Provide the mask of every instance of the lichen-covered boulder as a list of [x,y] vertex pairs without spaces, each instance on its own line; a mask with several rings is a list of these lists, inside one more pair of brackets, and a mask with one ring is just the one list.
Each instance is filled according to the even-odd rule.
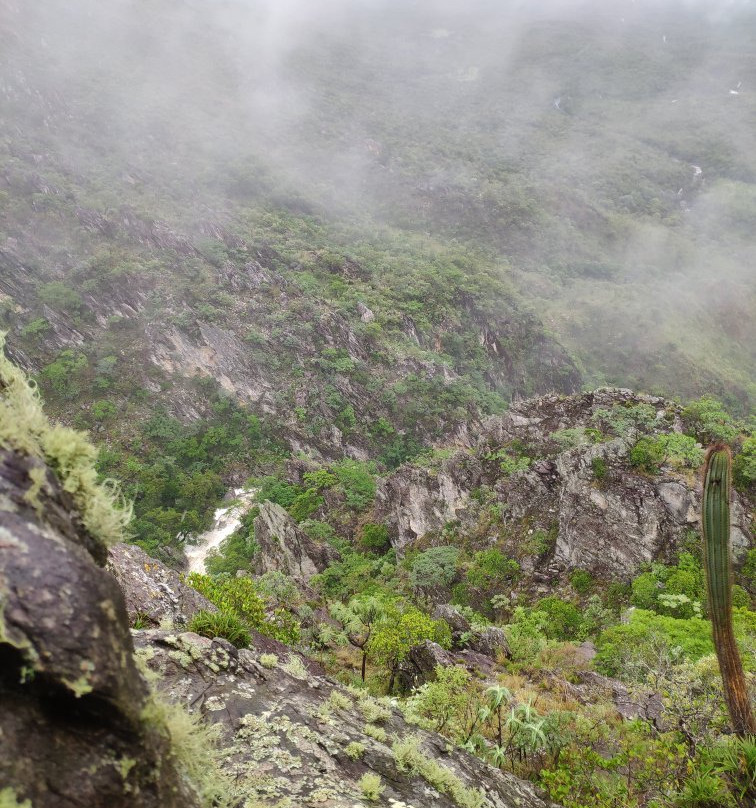
[[[246,805],[273,806],[284,805],[311,806],[323,804],[333,808],[351,808],[363,804],[359,781],[367,773],[378,775],[384,788],[381,805],[402,805],[408,808],[458,808],[447,790],[442,794],[439,774],[456,779],[471,804],[486,808],[548,808],[531,785],[492,767],[460,749],[451,748],[446,738],[409,726],[389,698],[376,699],[364,693],[343,688],[283,654],[272,654],[254,642],[251,649],[238,650],[221,639],[210,640],[191,633],[171,633],[159,630],[134,631],[137,652],[158,676],[156,686],[218,727],[226,767]],[[411,765],[412,760],[432,761],[436,767]]]
[[457,645],[472,628],[470,621],[451,604],[442,604],[435,607],[431,617],[437,620],[443,620],[450,628],[453,644]]
[[107,567],[117,580],[124,595],[129,619],[132,625],[138,620],[157,626],[167,620],[179,625],[186,625],[198,611],[217,611],[213,604],[193,588],[183,583],[178,573],[148,555],[140,548],[134,545],[120,543],[110,548]]

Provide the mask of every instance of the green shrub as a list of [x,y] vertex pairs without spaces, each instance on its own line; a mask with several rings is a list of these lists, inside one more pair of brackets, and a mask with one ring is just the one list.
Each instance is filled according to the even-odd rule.
[[632,605],[640,609],[652,611],[656,609],[658,595],[663,590],[663,586],[654,574],[650,572],[645,572],[634,579],[631,586],[631,601]]
[[362,528],[360,539],[361,546],[367,551],[382,554],[390,548],[390,542],[388,528],[382,524],[367,523]]
[[346,507],[360,511],[364,510],[373,504],[376,490],[375,469],[372,463],[367,463],[349,459],[346,459],[332,465],[330,471],[335,475],[344,494]]
[[664,450],[656,439],[645,437],[639,440],[633,447],[630,453],[630,464],[633,466],[651,474],[657,474],[664,459]]
[[710,396],[704,396],[699,399],[691,402],[683,409],[682,414],[683,422],[687,431],[691,433],[704,445],[720,440],[727,442],[733,441],[737,434],[737,428],[732,418],[725,410],[722,403]]
[[45,318],[36,318],[27,323],[21,330],[22,336],[36,338],[50,329],[50,323]]
[[703,461],[705,453],[695,439],[687,435],[673,433],[659,436],[655,438],[646,437],[642,438],[635,444],[630,453],[630,464],[652,474],[657,473],[662,465],[666,464],[679,468],[687,467],[695,469],[699,467]]
[[206,611],[200,611],[193,617],[188,626],[189,630],[195,633],[208,638],[221,637],[226,639],[238,648],[247,648],[251,643],[251,637],[243,622],[235,614],[221,611],[215,613]]
[[361,778],[358,783],[363,799],[372,802],[377,802],[380,798],[385,789],[381,782],[380,776],[373,773],[365,773]]
[[448,589],[456,574],[457,564],[460,554],[459,548],[452,546],[439,546],[420,553],[413,561],[410,573],[410,578],[413,590],[426,596],[433,594],[443,597],[444,591]]
[[[624,662],[629,653],[641,654],[661,639],[669,648],[679,648],[682,656],[692,662],[714,653],[710,621],[695,617],[683,619],[658,614],[642,609],[637,609],[631,613],[629,623],[612,626],[602,632],[596,643],[598,651],[595,662],[597,669],[609,676],[622,675]],[[756,613],[737,608],[734,613],[736,635],[739,639],[756,636]]]
[[574,604],[554,596],[549,596],[538,601],[536,605],[536,610],[545,614],[547,618],[543,630],[547,637],[564,641],[578,638],[583,625],[583,619],[580,612]]
[[106,400],[100,400],[93,403],[91,409],[92,417],[99,422],[107,421],[113,418],[117,413],[117,408],[113,402]]
[[547,644],[547,637],[545,631],[547,616],[542,612],[534,610],[528,610],[518,605],[514,610],[512,623],[504,627],[510,650],[510,656],[513,662],[525,664],[532,664]]
[[385,743],[388,737],[387,732],[382,728],[370,723],[366,723],[363,728],[363,734],[368,736],[381,743]]
[[733,457],[733,482],[738,489],[742,491],[746,491],[753,487],[756,482],[756,434],[753,434],[745,439],[739,452]]
[[360,760],[364,755],[366,747],[363,743],[352,741],[344,749],[345,754],[352,760]]
[[573,588],[578,594],[585,595],[593,588],[594,583],[592,575],[587,570],[579,569],[575,569],[570,576],[570,582]]
[[54,308],[78,315],[84,304],[81,296],[70,286],[65,283],[57,281],[42,284],[39,288],[38,295],[42,302]]
[[594,457],[591,461],[591,466],[594,478],[598,481],[603,481],[606,477],[608,473],[608,465],[603,457]]
[[242,576],[230,578],[226,577],[215,579],[196,573],[190,573],[186,582],[206,597],[223,612],[234,616],[247,627],[285,643],[294,643],[299,640],[300,630],[293,616],[284,610],[276,610],[271,618],[266,615],[265,604],[258,592],[255,582],[247,576]]

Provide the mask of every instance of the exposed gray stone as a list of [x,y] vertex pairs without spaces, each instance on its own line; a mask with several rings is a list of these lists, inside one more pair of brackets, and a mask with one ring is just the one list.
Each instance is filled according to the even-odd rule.
[[255,540],[259,546],[259,551],[254,558],[258,573],[262,574],[271,571],[280,571],[300,582],[305,583],[339,557],[338,552],[328,544],[316,542],[299,529],[294,521],[280,505],[266,500],[260,507],[259,514],[254,521]]

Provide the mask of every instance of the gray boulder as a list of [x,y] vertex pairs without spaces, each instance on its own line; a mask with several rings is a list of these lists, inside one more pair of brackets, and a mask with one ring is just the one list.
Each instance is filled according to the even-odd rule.
[[510,657],[510,651],[504,630],[496,626],[487,626],[480,628],[474,628],[471,633],[467,642],[467,647],[471,650],[495,660],[498,656]]

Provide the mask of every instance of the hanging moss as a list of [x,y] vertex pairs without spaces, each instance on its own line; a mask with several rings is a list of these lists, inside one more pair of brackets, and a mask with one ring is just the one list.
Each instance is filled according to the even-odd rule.
[[[4,356],[5,335],[0,333],[0,447],[20,452],[43,461],[55,472],[63,489],[71,495],[86,529],[97,541],[106,546],[125,540],[128,523],[131,519],[131,506],[124,504],[114,481],[99,483],[95,465],[97,452],[84,433],[50,423],[43,411],[36,388],[19,369]],[[41,494],[46,481],[38,474],[33,479],[26,498],[31,504],[39,508]]]

